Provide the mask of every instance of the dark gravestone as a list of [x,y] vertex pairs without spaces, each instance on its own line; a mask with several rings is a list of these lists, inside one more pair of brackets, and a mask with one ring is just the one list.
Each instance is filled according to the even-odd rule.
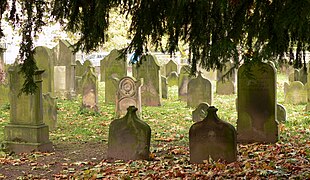
[[112,121],[109,127],[108,150],[107,155],[108,159],[132,160],[149,159],[150,149],[151,130],[148,124],[147,124],[138,118],[136,112],[138,109],[131,105],[127,110],[127,114],[122,118]]
[[286,112],[286,108],[282,105],[281,104],[277,104],[277,121],[280,123],[285,123],[287,118]]
[[190,156],[190,163],[204,163],[204,160],[209,160],[210,157],[215,161],[221,159],[230,162],[236,161],[237,157],[237,153],[236,132],[235,128],[230,124],[226,122],[219,119],[216,113],[217,109],[211,105],[208,110],[208,114],[206,118],[202,121],[196,123],[192,125],[189,131]]
[[278,138],[278,124],[276,120],[276,72],[273,66],[269,64],[261,62],[252,62],[247,64],[243,64],[238,71],[238,117],[237,124],[238,138],[238,142],[245,143],[261,142],[268,143],[273,143],[277,142]]

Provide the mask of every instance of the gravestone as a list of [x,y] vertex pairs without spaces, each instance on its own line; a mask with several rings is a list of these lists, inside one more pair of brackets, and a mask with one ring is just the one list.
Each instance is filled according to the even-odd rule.
[[[167,77],[171,74],[170,73],[174,71],[175,73],[176,71],[178,75],[178,65],[174,60],[170,60],[165,66],[165,74],[166,72],[165,76]],[[168,83],[169,85],[169,80]]]
[[59,43],[53,49],[55,55],[54,62],[54,85],[55,95],[59,97],[63,97],[69,99],[71,99],[76,96],[75,91],[75,66],[76,64],[74,50],[70,43],[67,41],[63,40],[59,40]]
[[212,103],[213,94],[212,93],[212,86],[211,82],[203,77],[202,78],[201,72],[199,72],[197,78],[190,80],[188,84],[187,99],[187,106],[190,107],[197,107],[200,103],[205,102],[211,105]]
[[20,90],[23,86],[24,80],[23,76],[18,72],[20,71],[19,66],[12,66],[9,71],[10,100],[10,123],[4,127],[4,132],[5,142],[7,149],[16,153],[20,153],[38,151],[48,152],[53,150],[53,146],[49,139],[49,129],[47,125],[43,121],[42,93],[42,76],[43,70],[36,71],[34,76],[34,80],[38,88],[35,93],[29,95],[23,94],[20,95]]
[[194,122],[198,122],[203,120],[207,115],[207,111],[210,105],[207,103],[202,102],[202,104],[201,102],[193,112],[192,110],[192,118]]
[[76,61],[75,71],[75,73],[76,71],[75,76],[79,76],[80,77],[85,73],[85,69],[79,60]]
[[236,90],[235,89],[235,83],[233,81],[229,80],[223,81],[220,80],[216,82],[216,90],[217,94],[222,95],[227,95],[234,94]]
[[299,81],[303,83],[304,84],[308,83],[307,82],[307,69],[306,71],[303,67],[302,69],[294,69],[294,81]]
[[187,101],[187,93],[188,83],[192,78],[190,76],[190,66],[186,65],[185,65],[181,67],[180,72],[178,86],[178,96],[181,101]]
[[303,104],[307,103],[307,85],[305,86],[299,81],[294,81],[289,84],[286,82],[284,82],[284,93],[285,99],[284,97],[284,102],[290,104]]
[[276,73],[275,68],[271,65],[266,63],[260,62],[252,62],[247,64],[243,64],[238,71],[238,103],[237,101],[238,108],[238,112],[237,129],[238,135],[237,137],[239,142],[244,143],[262,142],[263,143],[275,143],[278,139],[278,124],[276,120]]
[[138,109],[131,105],[127,110],[127,114],[122,118],[112,121],[109,127],[108,147],[107,156],[108,160],[109,159],[134,160],[149,159],[150,150],[150,146],[151,130],[148,124],[147,124],[138,118],[136,113]]
[[57,127],[57,105],[56,98],[51,96],[51,93],[46,93],[44,94],[43,95],[43,122],[49,127],[49,131],[54,131]]
[[162,98],[167,99],[168,97],[168,82],[166,77],[162,76],[161,75],[162,89]]
[[84,109],[84,108],[92,110],[96,112],[98,112],[98,92],[97,77],[94,72],[94,68],[93,68],[90,66],[89,65],[86,71],[82,77],[81,83],[82,91],[82,104],[81,108]]
[[105,103],[108,104],[115,104],[115,97],[117,90],[117,85],[116,87],[113,81],[115,81],[112,79],[121,79],[121,78],[126,76],[127,74],[127,65],[125,57],[121,57],[121,52],[115,49],[111,51],[109,55],[105,57],[102,61],[103,61],[104,72],[105,82]]
[[161,106],[162,91],[161,82],[160,67],[158,64],[156,57],[151,55],[143,55],[141,58],[142,63],[139,67],[135,66],[133,69],[133,75],[136,79],[140,79],[143,78],[143,85],[141,88],[141,97],[142,105],[151,106]]
[[286,108],[281,104],[277,104],[277,121],[281,123],[285,123],[287,118],[286,112]]
[[213,105],[208,108],[207,116],[201,121],[194,124],[190,127],[189,134],[190,163],[204,163],[204,160],[209,160],[211,157],[214,161],[218,161],[219,159],[227,161],[229,163],[237,160],[237,152],[236,131],[234,127],[230,124],[224,121],[219,119],[216,113],[218,111]]
[[46,47],[42,46],[39,46],[35,48],[35,53],[34,58],[39,69],[43,69],[44,71],[44,73],[42,75],[43,80],[42,85],[42,93],[46,93],[50,92],[52,96],[54,93],[54,55],[52,50]]
[[235,70],[233,67],[232,63],[230,61],[226,63],[225,62],[225,67],[221,70],[217,70],[217,77],[216,90],[217,94],[222,95],[228,95],[236,93],[236,83],[235,85],[236,79],[236,75]]
[[178,86],[179,75],[178,74],[176,71],[173,71],[167,76],[168,84],[169,87],[174,86]]
[[143,80],[138,81],[134,78],[126,76],[119,80],[119,82],[116,100],[116,117],[120,117],[124,116],[127,112],[127,107],[132,106],[137,107],[138,111],[138,114],[141,114],[142,110],[141,105],[141,85],[143,84]]

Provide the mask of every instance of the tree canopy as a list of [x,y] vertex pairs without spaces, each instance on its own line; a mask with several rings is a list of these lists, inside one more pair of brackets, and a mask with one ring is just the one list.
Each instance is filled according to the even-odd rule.
[[[32,0],[0,0],[1,21],[5,20],[4,16],[14,25],[21,28],[22,38],[20,50],[20,58],[22,62],[22,70],[26,78],[23,91],[29,93],[34,92],[32,75],[37,68],[34,61],[33,38],[48,21],[60,21],[67,31],[80,32],[80,38],[74,46],[76,50],[88,52],[95,49],[104,43],[109,25],[109,13],[112,8],[119,7],[122,13],[132,17],[130,29],[131,43],[123,51],[134,51],[138,54],[147,53],[149,49],[148,44],[151,43],[162,50],[173,54],[183,42],[188,43],[189,59],[192,68],[192,72],[196,72],[197,64],[207,69],[221,69],[227,61],[232,59],[237,67],[242,62],[253,60],[261,60],[272,59],[276,62],[283,62],[283,55],[288,55],[290,61],[298,68],[302,67],[305,62],[305,52],[309,49],[310,19],[310,0],[295,1],[291,0],[172,0],[166,1],[160,0]],[[169,36],[166,44],[161,43],[163,36]],[[20,6],[23,12],[18,12],[16,6]]]

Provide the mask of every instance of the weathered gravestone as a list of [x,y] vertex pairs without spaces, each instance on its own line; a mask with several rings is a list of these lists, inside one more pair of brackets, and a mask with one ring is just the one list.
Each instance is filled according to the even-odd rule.
[[130,77],[123,77],[123,78],[119,80],[118,91],[117,90],[116,101],[116,117],[120,117],[124,116],[127,112],[127,108],[130,106],[134,106],[138,109],[138,113],[141,114],[142,110],[141,105],[141,85],[143,84],[143,80],[138,81],[134,78]]
[[47,125],[48,125],[50,131],[52,131],[56,129],[57,127],[57,105],[56,98],[51,96],[51,93],[46,93],[44,94],[43,95],[43,122]]
[[115,77],[117,79],[121,79],[121,78],[126,76],[127,74],[127,65],[125,57],[121,57],[121,51],[115,49],[111,51],[109,55],[105,57],[102,61],[103,61],[104,72],[105,82],[105,103],[108,104],[115,104],[115,95],[117,91],[117,86],[115,86],[114,81]]
[[53,151],[53,146],[49,139],[49,130],[47,125],[43,121],[42,93],[42,76],[43,70],[36,71],[34,76],[34,80],[38,88],[37,88],[36,92],[30,95],[20,94],[20,90],[23,85],[24,79],[19,73],[20,69],[16,65],[9,70],[10,102],[10,123],[4,127],[5,143],[8,149],[16,153],[39,151]]
[[212,103],[212,95],[213,97],[212,90],[212,86],[211,82],[203,77],[202,76],[200,71],[197,77],[197,78],[190,80],[188,84],[187,99],[187,106],[196,108],[200,103],[205,102],[211,105]]
[[194,122],[198,122],[203,120],[207,115],[207,111],[210,105],[207,103],[202,102],[202,104],[201,102],[193,112],[192,110],[192,118]]
[[166,77],[162,76],[161,75],[162,89],[162,98],[167,99],[168,97],[168,82]]
[[204,163],[204,160],[208,160],[211,158],[215,161],[220,160],[218,159],[224,160],[228,162],[232,162],[237,160],[237,152],[236,131],[234,127],[230,124],[224,121],[220,120],[216,114],[217,110],[213,105],[208,108],[207,116],[203,120],[192,125],[189,131],[189,138],[190,160],[191,163]]
[[217,77],[216,90],[217,94],[223,95],[227,95],[234,94],[236,91],[236,83],[235,85],[236,79],[236,75],[235,70],[233,67],[232,63],[230,61],[226,63],[225,62],[225,67],[221,70],[217,70]]
[[217,81],[216,86],[216,90],[217,94],[222,95],[227,95],[234,94],[236,90],[235,89],[236,86],[234,82],[230,80],[223,81],[219,80],[221,81]]
[[181,67],[180,72],[178,86],[178,95],[179,99],[183,101],[187,101],[187,93],[188,83],[192,78],[190,76],[190,66],[186,65],[185,65]]
[[286,81],[284,84],[284,94],[285,98],[284,102],[286,103],[293,104],[303,104],[307,103],[307,85],[305,86],[299,81],[295,81],[288,84]]
[[60,97],[64,97],[68,99],[71,99],[76,96],[75,91],[75,66],[76,64],[74,50],[70,43],[68,41],[60,40],[57,46],[56,45],[53,49],[55,55],[54,62],[54,89],[56,94],[55,95]]
[[90,66],[89,65],[86,71],[82,77],[81,83],[82,85],[82,104],[81,108],[83,109],[85,108],[93,110],[96,112],[98,111],[98,92],[97,77],[94,72],[94,68]]
[[39,69],[43,69],[44,71],[44,73],[42,75],[43,82],[42,83],[42,93],[46,93],[50,92],[52,96],[54,93],[54,55],[52,50],[46,47],[42,46],[39,46],[35,48],[35,53],[34,57],[37,65]]
[[131,105],[127,110],[127,114],[123,118],[112,121],[109,127],[108,149],[107,156],[108,159],[135,160],[144,159],[149,159],[150,149],[151,130],[148,124],[147,124],[138,118],[136,112],[138,109]]
[[[174,60],[170,60],[165,66],[165,74],[166,72],[165,76],[167,77],[171,74],[170,73],[174,71],[175,73],[176,71],[178,75],[178,65]],[[168,82],[169,84],[169,81]]]
[[75,76],[80,76],[80,77],[85,73],[85,69],[82,63],[78,60],[76,61],[75,72]]
[[133,75],[136,79],[140,79],[143,78],[143,85],[141,88],[141,97],[142,105],[151,106],[161,106],[162,91],[161,82],[160,67],[158,64],[156,57],[151,55],[143,55],[140,61],[142,61],[139,67],[133,67]]
[[275,68],[271,65],[266,63],[260,62],[252,62],[247,64],[244,64],[239,68],[238,73],[238,119],[237,121],[238,141],[242,143],[262,142],[269,143],[275,143],[278,139],[278,124],[276,120],[276,73]]
[[172,71],[167,77],[168,82],[168,86],[171,86],[169,87],[174,86],[178,86],[179,75],[178,74],[176,71]]
[[281,123],[285,123],[287,118],[286,112],[286,108],[281,104],[277,104],[277,121]]

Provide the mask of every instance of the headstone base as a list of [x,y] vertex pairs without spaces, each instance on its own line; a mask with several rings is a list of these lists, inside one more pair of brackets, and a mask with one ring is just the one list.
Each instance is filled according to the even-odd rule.
[[5,126],[4,130],[5,138],[5,142],[7,149],[12,151],[16,153],[24,153],[36,151],[45,152],[49,152],[53,151],[53,146],[51,142],[49,140],[49,131],[48,126],[44,124],[38,125],[18,125],[10,124],[6,126]]

